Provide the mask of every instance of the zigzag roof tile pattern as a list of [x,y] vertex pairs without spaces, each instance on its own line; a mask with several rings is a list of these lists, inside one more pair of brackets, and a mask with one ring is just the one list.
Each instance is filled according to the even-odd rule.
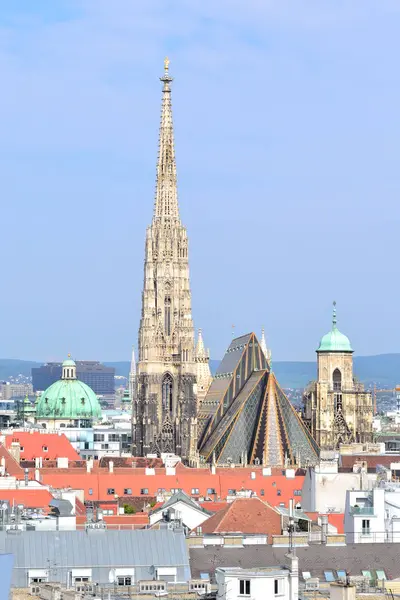
[[319,448],[278,383],[274,374],[270,371],[264,354],[255,334],[251,333],[232,341],[222,361],[207,395],[200,409],[199,422],[200,430],[199,454],[205,462],[216,462],[220,464],[237,463],[253,463],[271,466],[283,466],[288,462],[292,464],[317,464],[319,453]]

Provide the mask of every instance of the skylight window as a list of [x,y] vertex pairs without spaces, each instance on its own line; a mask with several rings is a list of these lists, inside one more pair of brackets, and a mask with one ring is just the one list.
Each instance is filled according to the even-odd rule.
[[386,580],[387,578],[384,570],[376,570],[376,575],[378,580]]

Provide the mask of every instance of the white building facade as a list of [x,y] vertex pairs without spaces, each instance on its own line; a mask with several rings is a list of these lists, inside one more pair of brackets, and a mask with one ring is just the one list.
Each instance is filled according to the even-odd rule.
[[330,460],[321,460],[319,464],[314,467],[309,467],[307,471],[302,490],[302,510],[310,512],[317,512],[321,513],[334,512],[343,513],[345,508],[347,490],[355,489],[372,490],[377,478],[376,473],[368,473],[367,468],[360,466],[355,466],[352,472],[340,472],[338,466],[338,461],[335,457]]
[[351,490],[347,491],[344,526],[347,543],[400,543],[400,487],[398,483],[386,482],[370,491]]
[[215,573],[216,581],[218,587],[217,598],[224,598],[224,600],[243,600],[247,598],[253,600],[270,600],[274,599],[285,600],[298,600],[298,558],[291,554],[286,554],[289,563],[287,567],[277,567],[254,569],[249,569],[222,567],[217,568]]

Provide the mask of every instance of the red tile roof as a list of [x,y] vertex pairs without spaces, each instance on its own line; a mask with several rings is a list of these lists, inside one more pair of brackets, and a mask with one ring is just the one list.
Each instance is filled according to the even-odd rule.
[[[109,529],[129,529],[136,528],[140,529],[144,527],[149,524],[149,517],[147,513],[137,513],[139,514],[125,515],[109,515],[103,516],[103,519]],[[80,515],[76,519],[77,525],[83,525],[86,521],[86,516]]]
[[25,508],[40,509],[46,510],[48,507],[50,502],[53,498],[52,494],[47,489],[27,489],[19,488],[14,490],[6,489],[0,489],[0,500],[7,501],[12,505],[22,504]]
[[0,461],[3,457],[5,460],[5,473],[18,479],[24,479],[24,470],[9,452],[4,445],[0,444]]
[[306,514],[313,522],[318,523],[319,518],[324,515],[328,516],[328,520],[329,524],[336,528],[338,534],[344,533],[344,513],[324,513],[312,512],[306,511],[305,515]]
[[145,469],[125,468],[116,468],[112,474],[105,468],[94,468],[91,473],[87,473],[85,469],[40,469],[42,481],[56,488],[70,487],[74,489],[83,489],[85,500],[103,500],[112,499],[114,495],[123,496],[127,495],[126,489],[131,489],[131,496],[157,496],[159,488],[168,492],[172,489],[181,489],[191,496],[198,496],[209,497],[215,501],[225,500],[229,493],[250,490],[274,507],[283,504],[287,507],[290,499],[294,497],[294,491],[301,491],[304,480],[304,472],[299,473],[293,478],[288,478],[282,474],[282,470],[273,470],[273,475],[262,475],[262,468],[250,468],[218,469],[214,476],[208,468],[193,469],[179,465],[174,475],[166,475],[165,469],[155,469],[156,475],[145,475]]
[[16,441],[20,443],[21,449],[20,455],[22,460],[30,461],[40,457],[44,460],[55,460],[61,457],[67,458],[72,461],[78,460],[81,458],[64,434],[48,433],[42,433],[37,431],[29,432],[24,432],[16,431],[5,436],[5,446],[9,449],[12,443]]
[[344,532],[344,514],[338,513],[332,513],[328,514],[328,519],[329,523],[335,527],[336,527],[338,535],[339,534],[343,534]]
[[265,534],[269,536],[281,534],[281,515],[276,509],[270,506],[258,498],[241,498],[235,500],[224,509],[219,511],[202,524],[202,532],[208,534],[223,533]]
[[[229,504],[228,502],[202,502],[200,503],[199,503],[201,507],[207,510],[212,513],[215,513],[226,508]],[[162,505],[162,503],[159,504]]]

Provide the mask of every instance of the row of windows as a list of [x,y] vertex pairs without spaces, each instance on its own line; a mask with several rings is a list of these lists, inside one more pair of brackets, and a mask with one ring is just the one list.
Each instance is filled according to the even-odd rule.
[[97,434],[99,433],[95,434],[93,438],[94,442],[103,442],[107,440],[109,442],[118,442],[122,440],[126,441],[127,440],[131,441],[131,436],[126,434],[111,434],[113,433],[108,434],[107,438],[106,438],[105,434]]
[[[247,579],[239,580],[239,596],[251,596],[251,580]],[[283,583],[284,583],[282,579],[274,579],[274,596],[282,595],[283,591]]]
[[[192,488],[190,494],[195,496],[200,495],[199,488]],[[124,496],[132,495],[132,488],[124,488]],[[149,488],[141,488],[140,495],[149,495]],[[215,488],[207,488],[207,495],[215,495],[216,493]],[[115,495],[115,488],[107,488],[107,495]],[[170,493],[174,494],[182,491],[182,488],[171,488]],[[237,490],[235,489],[228,489],[228,495],[237,495]],[[157,493],[159,495],[167,492],[166,488],[158,488]],[[294,496],[301,496],[303,491],[298,489],[293,492]],[[260,493],[261,496],[265,496],[265,490],[261,488]],[[277,490],[277,495],[281,497],[281,490]],[[92,488],[89,488],[89,495],[93,494]]]
[[[48,452],[48,447],[44,445],[43,447],[42,445],[42,451],[44,452]],[[20,446],[20,452],[24,452],[24,447],[22,446]]]

